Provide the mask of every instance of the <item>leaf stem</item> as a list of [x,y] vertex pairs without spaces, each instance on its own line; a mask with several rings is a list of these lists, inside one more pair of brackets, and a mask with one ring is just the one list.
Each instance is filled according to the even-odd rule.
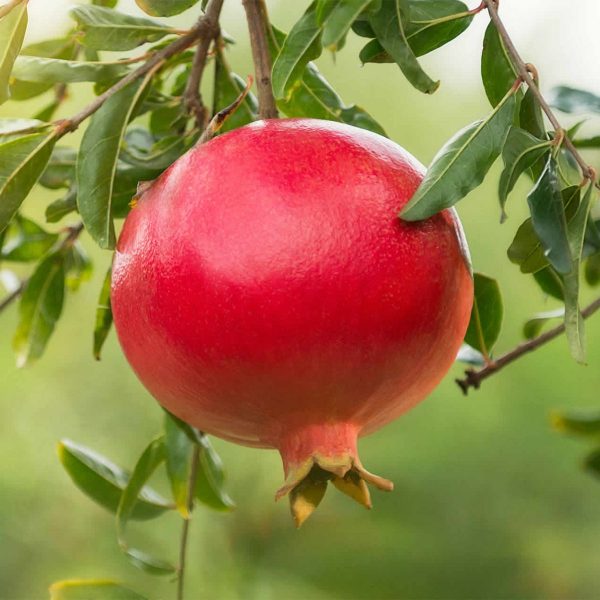
[[[565,324],[563,323],[537,337],[522,343],[478,370],[472,369],[466,369],[464,378],[455,380],[457,384],[462,390],[466,396],[470,388],[479,389],[482,381],[502,369],[522,356],[537,349],[541,346],[561,335],[565,330]],[[581,314],[584,320],[600,309],[600,298],[598,298],[582,310]]]
[[[555,115],[539,89],[534,79],[537,74],[537,72],[533,66],[524,62],[516,48],[498,12],[498,0],[483,0],[488,10],[490,17],[503,41],[510,58],[517,73],[528,86],[537,100],[553,127],[557,131],[563,129]],[[595,182],[596,175],[594,170],[588,165],[572,142],[569,137],[565,134],[563,142],[564,146],[569,150],[580,167],[584,178]]]
[[265,5],[263,0],[242,0],[243,5],[246,13],[253,59],[255,70],[259,107],[259,115],[261,119],[275,118],[279,117],[273,93],[271,81],[271,72],[272,68],[271,59],[267,38],[268,16]]
[[215,24],[215,33],[211,36],[206,35],[201,38],[196,50],[193,60],[189,78],[183,96],[183,103],[188,113],[194,116],[197,127],[203,129],[206,123],[207,117],[207,109],[202,100],[200,90],[200,85],[206,64],[210,42],[219,35],[219,18],[223,4],[223,0],[211,0],[207,6],[204,18],[207,18]]
[[200,451],[200,446],[194,443],[194,447],[191,461],[190,472],[188,481],[187,506],[188,518],[183,521],[179,550],[179,562],[177,584],[177,600],[183,600],[184,596],[185,570],[191,517],[194,506],[194,496],[199,463]]

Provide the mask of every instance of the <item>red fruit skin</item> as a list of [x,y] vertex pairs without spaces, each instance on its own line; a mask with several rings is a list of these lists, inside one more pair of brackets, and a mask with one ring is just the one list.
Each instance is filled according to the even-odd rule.
[[467,251],[458,218],[453,211],[445,211],[423,222],[407,223],[398,218],[398,212],[410,198],[423,178],[423,167],[398,145],[376,134],[337,123],[305,119],[261,121],[216,138],[184,155],[143,195],[124,223],[113,265],[112,306],[118,337],[128,360],[145,386],[166,409],[205,432],[248,446],[279,448],[287,469],[313,455],[356,454],[356,438],[382,427],[426,397],[440,381],[454,360],[468,324],[473,290]]

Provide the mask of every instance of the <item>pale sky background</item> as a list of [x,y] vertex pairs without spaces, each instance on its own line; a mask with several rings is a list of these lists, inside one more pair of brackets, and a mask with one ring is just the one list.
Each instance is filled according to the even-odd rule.
[[[524,59],[535,64],[543,77],[542,86],[547,89],[560,83],[587,88],[600,94],[600,36],[598,32],[600,21],[600,0],[501,0],[501,13],[514,40]],[[474,21],[467,31],[441,51],[435,52],[426,58],[426,63],[448,73],[452,72],[452,78],[446,78],[447,86],[479,85],[479,68],[481,41],[488,18],[481,13]],[[30,0],[30,23],[28,31],[28,42],[37,41],[51,37],[69,27],[68,8],[74,4],[72,0]],[[243,16],[240,0],[225,0],[225,18],[230,23]],[[291,14],[297,17],[309,0],[267,0],[270,7],[279,4],[289,5]],[[119,10],[140,14],[133,0],[120,0]],[[479,4],[478,0],[466,0],[470,8]],[[185,24],[185,17],[178,17],[178,24]]]

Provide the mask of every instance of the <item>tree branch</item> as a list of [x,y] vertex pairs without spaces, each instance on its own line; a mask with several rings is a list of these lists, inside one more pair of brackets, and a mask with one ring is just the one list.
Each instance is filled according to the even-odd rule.
[[555,115],[539,89],[531,73],[534,69],[531,65],[525,63],[519,54],[505,26],[498,13],[498,0],[483,0],[488,10],[489,15],[495,26],[502,40],[518,74],[529,87],[558,135],[560,131],[564,133],[563,142],[564,146],[569,150],[580,167],[584,178],[596,183],[596,171],[589,165],[588,165],[564,131]]
[[187,546],[189,535],[189,531],[191,516],[194,506],[195,489],[199,463],[200,452],[200,448],[198,444],[194,444],[189,477],[188,481],[187,504],[188,518],[184,519],[182,529],[179,551],[179,562],[177,584],[177,600],[183,600],[184,596],[185,570],[187,553]]
[[264,4],[259,0],[242,0],[247,19],[254,65],[258,95],[259,109],[259,115],[261,119],[278,118],[278,112],[273,94],[271,82],[271,72],[272,68],[271,59],[267,38],[267,30],[268,18]]
[[204,37],[212,40],[218,31],[218,25],[205,13],[198,20],[194,26],[184,35],[154,54],[139,68],[129,73],[110,88],[96,98],[81,111],[71,118],[58,122],[56,136],[60,137],[77,129],[80,124],[99,109],[108,99],[134,81],[144,76],[149,72],[160,67],[166,60],[192,46],[200,39]]
[[[565,326],[562,322],[561,324],[531,340],[521,343],[512,350],[504,354],[491,362],[479,370],[471,369],[466,369],[464,378],[455,380],[466,396],[470,388],[479,389],[482,381],[516,360],[526,354],[533,351],[559,336],[565,331]],[[584,319],[589,317],[600,309],[600,298],[598,298],[582,310],[581,314]]]
[[183,96],[183,102],[187,111],[195,117],[196,124],[201,130],[205,126],[207,114],[207,109],[202,100],[200,90],[200,86],[207,59],[209,49],[211,41],[219,35],[219,18],[223,3],[223,0],[211,0],[207,6],[204,18],[209,19],[213,24],[216,32],[212,37],[208,36],[203,36],[198,45],[194,57],[190,74]]

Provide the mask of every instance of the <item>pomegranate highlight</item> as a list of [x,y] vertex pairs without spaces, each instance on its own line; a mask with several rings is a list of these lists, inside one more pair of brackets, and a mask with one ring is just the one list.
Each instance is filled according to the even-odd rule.
[[425,169],[409,154],[387,138],[343,124],[307,119],[259,121],[218,137],[181,157],[144,193],[125,221],[114,260],[111,299],[117,333],[126,357],[143,384],[168,411],[205,432],[247,446],[278,449],[283,459],[285,481],[276,498],[289,495],[296,524],[300,525],[321,501],[328,482],[365,506],[372,506],[367,483],[391,491],[392,483],[365,470],[357,453],[357,438],[377,430],[425,398],[434,389],[454,361],[469,321],[473,290],[467,249],[457,215],[448,209],[423,222],[407,223],[397,217],[420,183]]

